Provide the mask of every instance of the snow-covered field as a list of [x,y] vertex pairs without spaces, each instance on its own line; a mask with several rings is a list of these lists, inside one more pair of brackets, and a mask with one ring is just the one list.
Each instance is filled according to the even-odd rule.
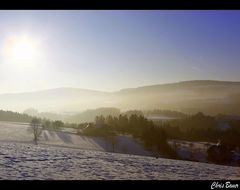
[[100,180],[104,179],[109,180],[115,179],[120,180],[133,180],[137,179],[150,180],[176,179],[185,180],[196,180],[201,179],[206,180],[210,179],[215,180],[240,179],[240,168],[193,162],[186,161],[182,161],[142,156],[114,153],[109,153],[100,151],[75,149],[69,148],[56,147],[47,145],[37,145],[22,143],[1,143],[0,148],[0,179],[17,179],[21,180],[34,179],[38,179],[42,180],[47,179],[71,180],[72,179],[87,180],[89,179]]
[[[145,155],[145,156],[105,152],[112,147],[102,139],[90,137],[82,137],[71,133],[51,131],[44,131],[39,145],[32,144],[32,135],[28,130],[29,126],[16,123],[3,123],[0,123],[0,179],[78,179],[100,179],[105,179],[109,180],[114,179],[128,179],[132,180],[137,179],[155,180],[170,179],[193,180],[204,179],[216,180],[223,179],[240,179],[240,167],[225,166],[195,162],[165,159],[152,157],[148,156],[148,152],[142,148],[140,144],[127,137],[120,137],[116,151],[117,152]],[[122,148],[127,145],[129,150]]]
[[[116,137],[116,141],[115,146],[113,151],[111,142],[106,139],[99,137],[80,136],[74,133],[74,131],[69,131],[69,129],[65,129],[62,131],[57,131],[43,130],[43,131],[39,140],[39,144],[44,144],[61,146],[68,147],[92,150],[106,151],[111,152],[125,153],[137,155],[151,156],[153,154],[146,150],[141,144],[141,143],[130,137],[126,136],[120,136]],[[33,139],[33,135],[29,129],[29,125],[25,124],[18,123],[0,122],[0,141],[9,142],[25,142],[32,143]]]

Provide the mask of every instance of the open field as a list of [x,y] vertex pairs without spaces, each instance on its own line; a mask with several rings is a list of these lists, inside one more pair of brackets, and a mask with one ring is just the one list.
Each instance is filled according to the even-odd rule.
[[182,161],[142,156],[114,153],[109,153],[100,151],[86,150],[58,147],[43,145],[35,145],[23,143],[1,143],[0,148],[0,179],[22,179],[26,180],[35,179],[61,179],[65,180],[76,179],[86,180],[90,179],[97,180],[110,180],[114,179],[121,180],[135,179],[152,180],[161,180],[166,179],[175,180],[197,180],[201,179],[206,180],[215,180],[240,179],[240,169],[237,167],[224,166],[186,161]]

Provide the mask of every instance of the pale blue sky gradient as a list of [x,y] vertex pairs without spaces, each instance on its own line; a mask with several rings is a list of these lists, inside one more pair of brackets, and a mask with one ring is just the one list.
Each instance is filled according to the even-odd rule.
[[1,55],[0,60],[0,93],[29,91],[66,86],[72,87],[111,91],[132,87],[189,80],[203,79],[240,81],[240,11],[113,11],[72,11],[42,11],[0,11],[0,43],[4,44],[4,39],[11,35],[28,34],[41,42],[42,57],[34,67],[19,67],[17,71],[15,66],[8,64]]

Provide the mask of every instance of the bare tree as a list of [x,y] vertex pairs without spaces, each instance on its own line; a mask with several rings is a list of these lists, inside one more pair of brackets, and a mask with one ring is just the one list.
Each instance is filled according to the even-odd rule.
[[41,134],[43,128],[42,127],[40,119],[36,118],[33,118],[30,124],[32,133],[33,133],[34,137],[34,139],[33,139],[36,145],[37,145],[37,140],[38,142],[39,137]]

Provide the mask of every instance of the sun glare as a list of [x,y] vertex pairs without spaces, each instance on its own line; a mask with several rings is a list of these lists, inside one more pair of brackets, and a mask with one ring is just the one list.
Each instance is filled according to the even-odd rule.
[[23,65],[24,64],[34,64],[37,60],[39,53],[39,51],[38,42],[34,39],[28,36],[21,36],[15,37],[17,36],[13,37],[12,37],[7,40],[4,50],[7,60],[15,63]]

